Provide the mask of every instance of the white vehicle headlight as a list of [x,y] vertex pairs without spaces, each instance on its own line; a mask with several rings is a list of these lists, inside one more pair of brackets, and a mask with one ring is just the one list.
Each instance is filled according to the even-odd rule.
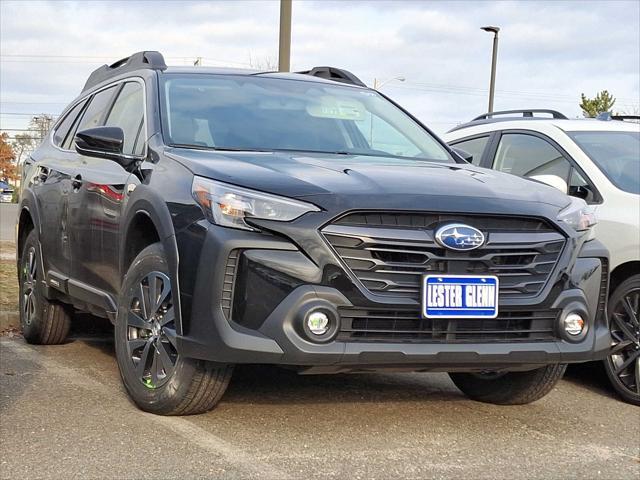
[[581,232],[590,230],[593,231],[593,227],[597,224],[597,219],[594,211],[588,206],[584,200],[570,196],[572,202],[558,214],[557,220],[562,223],[573,228],[576,232]]
[[192,185],[192,192],[195,199],[205,212],[209,220],[217,225],[247,230],[256,230],[244,221],[248,218],[265,219],[277,221],[291,221],[306,213],[321,211],[314,205],[287,198],[260,192],[195,176]]

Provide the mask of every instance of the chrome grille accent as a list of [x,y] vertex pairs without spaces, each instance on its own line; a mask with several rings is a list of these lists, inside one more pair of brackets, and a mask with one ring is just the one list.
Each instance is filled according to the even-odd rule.
[[[540,292],[548,280],[565,244],[565,237],[541,219],[491,216],[422,214],[361,213],[348,215],[325,227],[321,232],[349,269],[369,291],[376,294],[408,297],[419,300],[422,275],[432,273],[467,274],[486,274],[499,276],[501,296],[533,296]],[[486,244],[476,250],[462,252],[445,249],[435,242],[434,231],[445,223],[464,223],[481,230],[487,238]]]

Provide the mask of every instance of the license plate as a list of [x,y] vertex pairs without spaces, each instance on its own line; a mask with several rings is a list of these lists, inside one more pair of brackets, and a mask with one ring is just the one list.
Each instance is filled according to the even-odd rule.
[[429,318],[495,318],[498,314],[498,278],[494,276],[437,275],[425,275],[423,279],[423,287],[422,312],[424,317]]

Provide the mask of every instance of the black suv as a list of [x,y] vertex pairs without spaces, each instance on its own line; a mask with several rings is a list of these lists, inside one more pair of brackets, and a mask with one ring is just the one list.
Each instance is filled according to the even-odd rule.
[[344,70],[324,66],[296,74],[201,68],[168,68],[159,52],[142,52],[93,72],[79,97],[65,110],[49,136],[24,165],[17,235],[22,328],[28,342],[47,344],[64,342],[75,309],[110,318],[115,325],[116,356],[124,384],[139,408],[161,414],[191,414],[212,409],[227,387],[235,363],[280,364],[305,373],[360,372],[379,370],[446,371],[463,392],[478,400],[502,404],[528,403],[547,394],[564,372],[566,364],[604,358],[611,343],[605,315],[607,251],[591,236],[594,220],[583,202],[536,182],[469,165],[409,113]]

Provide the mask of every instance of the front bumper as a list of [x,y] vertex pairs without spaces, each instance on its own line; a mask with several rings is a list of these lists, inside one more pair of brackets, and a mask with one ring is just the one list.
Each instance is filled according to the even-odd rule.
[[[440,342],[374,341],[332,341],[320,344],[308,340],[299,327],[305,312],[311,306],[326,305],[335,309],[356,307],[419,308],[416,302],[406,298],[377,297],[358,286],[336,260],[316,229],[303,225],[293,226],[287,236],[298,240],[295,244],[281,237],[220,228],[201,221],[179,234],[181,270],[182,335],[178,337],[178,350],[183,356],[224,363],[259,363],[297,366],[311,372],[363,371],[385,369],[438,371],[525,370],[548,364],[581,362],[601,359],[606,356],[610,343],[610,337],[602,301],[603,282],[606,295],[606,249],[595,240],[573,250],[569,249],[561,260],[573,268],[559,268],[554,280],[535,298],[501,301],[499,306],[513,311],[543,308],[558,311],[558,336],[552,341],[484,341],[453,343]],[[560,334],[560,320],[574,309],[582,310],[588,319],[587,333],[578,341],[566,341]],[[199,265],[192,273],[182,266]],[[236,264],[229,266],[230,258],[236,258]],[[238,297],[238,289],[243,291],[242,298]],[[229,284],[236,286],[231,294]]]

